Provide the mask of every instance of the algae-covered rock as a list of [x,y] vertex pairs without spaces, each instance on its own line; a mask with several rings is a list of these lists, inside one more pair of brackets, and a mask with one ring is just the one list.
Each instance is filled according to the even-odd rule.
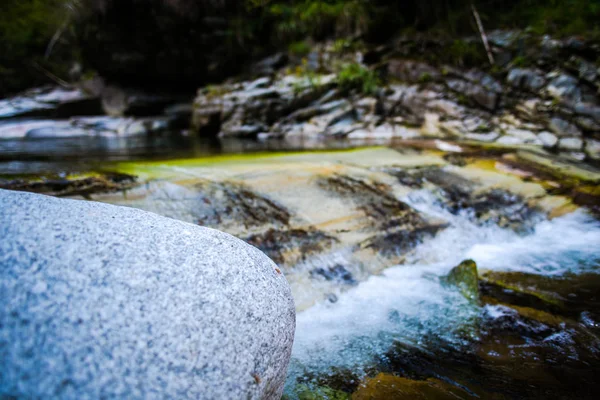
[[[300,384],[295,388],[294,393],[295,398],[299,400],[350,400],[350,394],[339,390],[336,390],[326,386],[316,386],[312,387],[306,384]],[[290,397],[286,395],[282,399],[289,399]]]
[[556,315],[560,315],[578,319],[582,311],[597,310],[600,303],[597,289],[600,285],[600,275],[594,272],[575,274],[570,273],[559,276],[547,276],[522,272],[486,271],[480,277],[482,295],[495,298],[499,302],[507,304],[514,308],[514,306],[532,308]]
[[551,175],[560,180],[574,180],[583,182],[596,183],[600,182],[600,173],[597,169],[584,165],[576,165],[561,159],[561,160],[551,157],[546,154],[537,153],[525,151],[518,151],[516,154],[517,159],[526,165]]
[[381,400],[396,399],[400,400],[404,399],[408,400],[425,399],[452,399],[461,398],[466,394],[459,389],[437,379],[431,378],[422,381],[409,379],[383,373],[381,373],[373,378],[366,380],[352,396],[352,400]]
[[557,284],[560,280],[538,275],[519,272],[485,271],[481,276],[482,288],[485,294],[497,298],[502,302],[554,312],[564,311],[566,298],[556,292]]
[[100,173],[87,176],[75,177],[58,177],[47,179],[20,179],[4,180],[0,178],[0,189],[4,189],[45,194],[61,197],[66,196],[80,196],[88,198],[93,194],[110,192],[123,191],[131,188],[135,186],[137,178],[131,175],[116,173]]
[[488,305],[506,307],[513,310],[522,318],[535,321],[552,327],[557,327],[566,322],[566,318],[562,317],[540,310],[534,308],[519,306],[511,304],[506,304],[499,301],[496,298],[487,296],[482,296],[482,303]]
[[449,274],[446,277],[442,278],[445,284],[454,286],[458,288],[461,294],[471,302],[474,303],[479,303],[479,290],[478,286],[479,282],[476,262],[472,260],[465,260],[451,270]]

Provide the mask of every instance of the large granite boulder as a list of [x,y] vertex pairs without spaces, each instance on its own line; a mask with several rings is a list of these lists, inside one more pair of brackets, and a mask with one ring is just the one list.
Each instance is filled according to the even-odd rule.
[[0,361],[0,398],[59,398],[68,399],[119,398],[236,399],[281,398],[295,330],[294,304],[287,281],[273,262],[257,249],[227,234],[134,209],[92,202],[65,200],[40,195],[0,190]]

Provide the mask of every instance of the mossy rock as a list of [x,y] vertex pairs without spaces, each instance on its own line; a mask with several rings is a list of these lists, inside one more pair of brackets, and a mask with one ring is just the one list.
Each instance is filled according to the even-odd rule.
[[564,161],[559,160],[542,153],[538,153],[522,151],[517,151],[516,158],[524,164],[538,169],[555,177],[560,181],[581,182],[596,184],[600,183],[600,172],[592,168],[587,168],[581,165],[577,165]]
[[81,196],[88,199],[92,194],[124,191],[132,188],[137,185],[137,177],[133,175],[110,172],[104,173],[89,173],[64,177],[59,176],[50,178],[30,176],[17,179],[5,180],[0,175],[0,189],[20,191],[44,194],[60,197],[71,196]]
[[561,276],[548,276],[519,272],[485,271],[480,278],[480,283],[482,295],[495,298],[498,302],[508,304],[512,307],[516,306],[537,309],[555,315],[561,315],[574,319],[578,319],[581,312],[586,311],[597,310],[600,305],[597,294],[600,286],[600,275],[596,273],[566,274]]
[[518,306],[516,305],[504,303],[499,301],[495,298],[487,296],[482,296],[482,301],[484,304],[505,306],[514,310],[518,313],[520,317],[538,322],[554,328],[559,328],[564,322],[571,322],[564,318],[544,311],[529,307]]
[[358,389],[352,396],[352,400],[367,400],[408,399],[412,400],[421,399],[449,399],[464,398],[465,393],[459,389],[446,383],[436,379],[430,378],[426,380],[414,380],[387,374],[381,373],[376,376],[367,380]]
[[465,260],[451,270],[447,276],[442,278],[444,284],[457,287],[462,295],[472,303],[475,304],[479,302],[479,282],[476,262],[472,260]]
[[[294,390],[295,398],[298,398],[300,400],[349,400],[351,395],[340,390],[336,390],[326,386],[310,386],[306,384],[299,384]],[[289,398],[288,396],[284,396],[283,399]]]
[[481,275],[482,289],[488,295],[497,298],[500,302],[513,304],[521,306],[539,309],[553,313],[565,310],[564,297],[556,292],[558,284],[558,280],[543,276],[518,272],[487,271]]

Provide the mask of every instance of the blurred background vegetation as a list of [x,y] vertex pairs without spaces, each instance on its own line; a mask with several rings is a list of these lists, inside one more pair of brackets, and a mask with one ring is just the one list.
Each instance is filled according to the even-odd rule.
[[200,84],[221,79],[238,71],[244,61],[268,55],[277,50],[287,50],[298,54],[307,53],[310,47],[307,43],[327,39],[338,39],[337,45],[344,47],[358,37],[365,42],[384,43],[395,35],[424,33],[432,36],[455,37],[462,35],[475,35],[477,31],[471,10],[472,3],[477,7],[486,29],[507,28],[527,29],[536,34],[551,34],[555,36],[583,35],[587,38],[599,36],[600,0],[402,0],[394,1],[372,0],[146,0],[1,0],[0,12],[0,96],[49,81],[49,76],[67,79],[74,62],[82,65],[84,70],[99,71],[107,78],[138,84],[149,83],[170,88],[193,90]]

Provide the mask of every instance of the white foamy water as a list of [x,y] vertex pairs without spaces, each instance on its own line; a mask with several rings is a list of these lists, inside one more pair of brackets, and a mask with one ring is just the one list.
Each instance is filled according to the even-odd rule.
[[450,225],[435,237],[419,245],[410,256],[407,264],[389,268],[379,276],[373,276],[353,289],[341,294],[337,303],[320,303],[297,315],[296,335],[288,383],[289,390],[297,377],[306,373],[323,373],[334,367],[349,368],[360,373],[362,367],[388,350],[395,340],[421,348],[423,337],[439,338],[448,343],[460,346],[459,336],[455,332],[482,313],[479,307],[471,305],[457,292],[441,284],[440,278],[464,259],[473,258],[481,269],[521,271],[550,275],[580,272],[596,268],[600,259],[600,223],[581,211],[548,221],[540,219],[527,235],[520,235],[510,230],[492,226],[478,226],[465,214],[453,215],[436,205],[435,198],[429,192],[421,191],[404,200],[419,211],[448,221]]
[[454,215],[436,205],[435,198],[429,191],[419,191],[404,200],[420,212],[444,219],[450,223],[449,227],[438,234],[435,238],[420,245],[409,258],[410,263],[426,264],[439,262],[451,265],[456,265],[465,259],[472,259],[476,261],[480,270],[492,270],[517,271],[548,275],[559,275],[569,272],[580,272],[593,266],[590,262],[600,258],[600,223],[581,210],[550,221],[540,218],[533,227],[532,232],[526,235],[520,235],[508,229],[504,229],[494,225],[481,226],[473,222],[467,212]]

